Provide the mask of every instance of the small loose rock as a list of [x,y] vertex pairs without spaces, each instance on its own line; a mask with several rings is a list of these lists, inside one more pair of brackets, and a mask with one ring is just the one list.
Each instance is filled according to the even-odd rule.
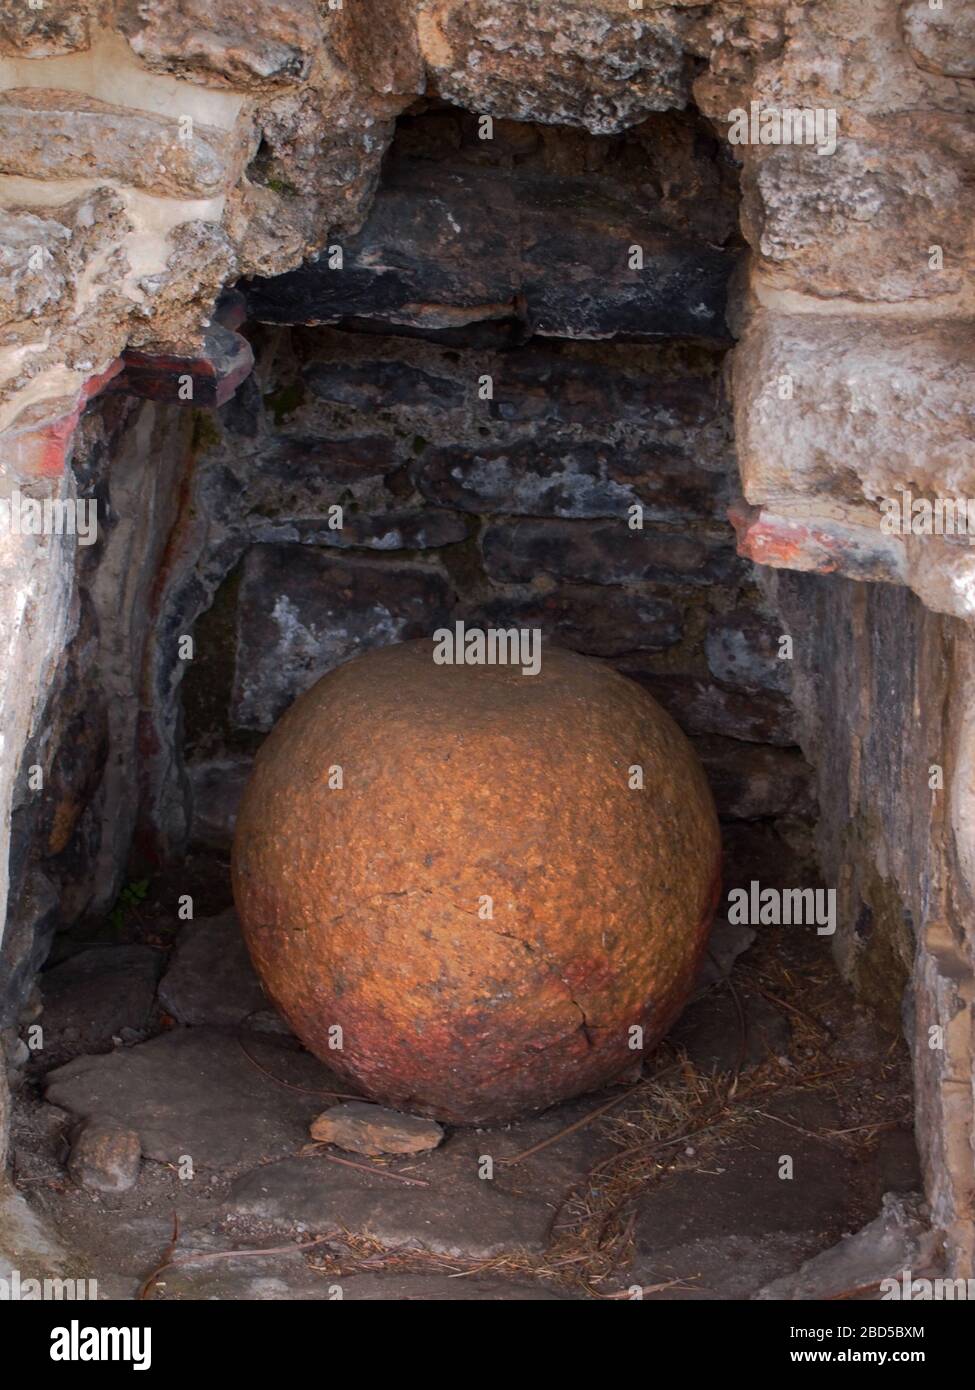
[[68,1172],[79,1185],[98,1192],[119,1193],[130,1190],[137,1182],[141,1160],[141,1144],[138,1134],[110,1121],[94,1119],[85,1124],[76,1137],[68,1162]]
[[314,1120],[311,1126],[311,1135],[316,1141],[334,1144],[350,1152],[368,1156],[387,1154],[412,1154],[434,1149],[442,1142],[444,1130],[436,1122],[363,1102],[348,1102],[334,1106]]

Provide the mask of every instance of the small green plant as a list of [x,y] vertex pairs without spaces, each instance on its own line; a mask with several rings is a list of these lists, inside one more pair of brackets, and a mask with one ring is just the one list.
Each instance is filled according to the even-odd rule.
[[149,887],[149,879],[131,882],[122,889],[116,902],[109,915],[110,924],[117,930],[122,929],[130,912],[138,907],[148,897]]
[[290,414],[297,410],[303,402],[305,393],[303,383],[299,380],[283,386],[276,391],[264,394],[263,398],[265,406],[273,411],[275,426],[280,426]]

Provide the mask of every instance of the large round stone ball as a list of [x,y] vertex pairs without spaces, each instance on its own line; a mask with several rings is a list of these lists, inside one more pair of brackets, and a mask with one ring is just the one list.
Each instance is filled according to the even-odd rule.
[[596,1088],[621,1073],[660,1039],[686,1001],[704,945],[719,889],[719,834],[710,791],[692,749],[671,719],[638,685],[597,661],[545,645],[537,675],[509,665],[438,665],[433,642],[426,640],[380,649],[332,671],[301,697],[280,720],[259,753],[238,816],[233,859],[234,893],[247,944],[268,993],[307,1047],[372,1099],[457,1123],[497,1122]]

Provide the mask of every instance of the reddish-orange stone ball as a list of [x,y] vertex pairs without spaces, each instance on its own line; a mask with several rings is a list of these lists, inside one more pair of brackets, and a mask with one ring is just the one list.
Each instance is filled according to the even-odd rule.
[[715,811],[703,772],[680,730],[641,687],[597,661],[545,645],[538,675],[523,675],[517,666],[437,665],[431,640],[376,650],[327,674],[285,713],[260,751],[238,815],[233,858],[234,893],[246,941],[268,993],[306,1046],[372,1099],[456,1123],[497,1123],[608,1083],[659,1041],[687,999],[718,896],[720,847]]

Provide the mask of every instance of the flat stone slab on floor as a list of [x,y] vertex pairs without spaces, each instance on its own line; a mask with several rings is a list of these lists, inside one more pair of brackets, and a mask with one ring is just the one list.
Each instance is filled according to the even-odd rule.
[[[146,1043],[107,1054],[77,1058],[47,1075],[47,1099],[78,1117],[105,1116],[139,1132],[144,1157],[173,1164],[185,1156],[201,1167],[236,1169],[295,1153],[307,1142],[310,1120],[322,1110],[322,1092],[341,1089],[341,1084],[322,1064],[284,1039],[248,1033],[243,1045],[235,1034],[211,1028],[174,1029]],[[306,1087],[312,1094],[277,1084],[245,1056],[244,1046],[259,1064],[292,1087]]]
[[179,1023],[196,1026],[211,1025],[231,1027],[246,1022],[269,1031],[289,1031],[285,1022],[274,1012],[251,962],[234,910],[230,909],[216,917],[189,922],[182,927],[168,967],[159,987],[159,1002]]
[[683,1049],[692,1063],[703,1072],[734,1072],[739,1066],[743,1070],[759,1065],[770,1056],[788,1055],[792,1030],[783,1012],[759,996],[749,997],[744,1014],[744,1036],[740,1016],[734,998],[728,991],[717,988],[691,1002],[668,1034],[668,1041]]
[[519,1280],[452,1278],[447,1274],[357,1274],[336,1276],[314,1270],[300,1253],[280,1256],[247,1256],[189,1263],[166,1270],[152,1292],[153,1301],[213,1300],[220,1301],[558,1301],[565,1297],[540,1285]]
[[[636,1252],[632,1282],[650,1286],[675,1278],[689,1286],[682,1293],[667,1289],[660,1297],[750,1298],[767,1282],[791,1271],[857,1221],[853,1163],[840,1149],[817,1138],[812,1131],[841,1124],[837,1110],[828,1099],[813,1093],[784,1100],[771,1098],[767,1108],[788,1123],[764,1119],[744,1127],[736,1138],[700,1156],[700,1167],[670,1175],[640,1201],[635,1231]],[[792,1179],[779,1176],[784,1154],[792,1158]]]
[[[375,1240],[387,1247],[426,1250],[456,1258],[481,1259],[516,1250],[539,1253],[547,1248],[558,1205],[570,1186],[608,1149],[591,1128],[580,1130],[525,1161],[510,1166],[502,1161],[535,1145],[593,1109],[599,1100],[590,1097],[503,1130],[453,1132],[438,1150],[398,1161],[386,1170],[426,1181],[430,1186],[411,1186],[376,1172],[365,1172],[314,1154],[273,1163],[242,1176],[234,1184],[225,1209],[232,1222],[257,1223],[279,1232],[324,1233],[343,1230]],[[485,1158],[493,1161],[493,1178],[478,1176],[486,1170]]]
[[40,983],[44,1004],[41,1020],[47,1046],[67,1044],[90,1048],[108,1045],[126,1029],[138,1034],[147,1028],[153,1008],[157,984],[163,961],[162,953],[148,946],[123,945],[110,947],[92,947],[81,951],[41,975]]
[[768,1284],[755,1295],[759,1300],[821,1300],[858,1289],[873,1290],[877,1298],[882,1279],[893,1278],[901,1285],[905,1271],[928,1271],[937,1249],[937,1237],[930,1229],[921,1197],[917,1195],[900,1196],[889,1192],[884,1197],[881,1213],[859,1232],[847,1235],[834,1246],[808,1260],[797,1270]]

